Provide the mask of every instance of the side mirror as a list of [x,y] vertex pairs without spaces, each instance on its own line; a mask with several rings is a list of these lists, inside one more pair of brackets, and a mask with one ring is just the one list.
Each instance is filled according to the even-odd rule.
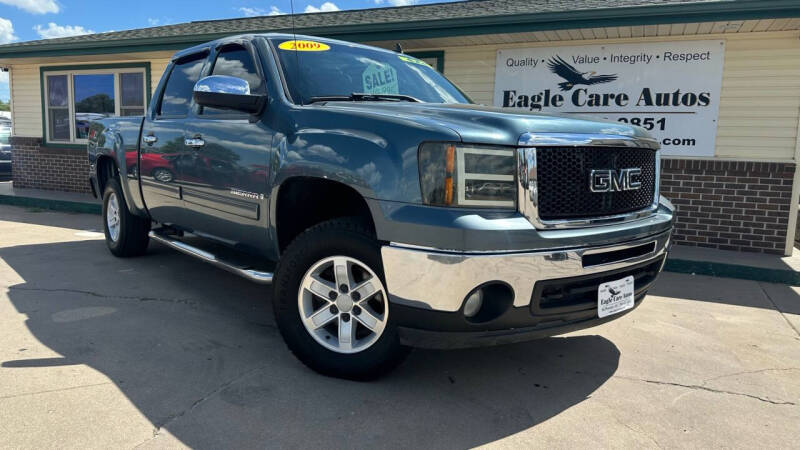
[[256,114],[260,112],[266,103],[267,95],[255,95],[250,93],[250,86],[246,80],[236,77],[220,75],[212,75],[200,79],[194,86],[193,94],[195,102],[202,106],[228,109]]

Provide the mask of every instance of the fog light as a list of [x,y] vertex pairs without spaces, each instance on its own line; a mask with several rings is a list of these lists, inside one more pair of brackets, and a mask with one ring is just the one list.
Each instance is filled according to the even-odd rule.
[[483,289],[477,289],[468,297],[464,305],[463,313],[466,317],[470,318],[475,316],[482,307],[483,299]]

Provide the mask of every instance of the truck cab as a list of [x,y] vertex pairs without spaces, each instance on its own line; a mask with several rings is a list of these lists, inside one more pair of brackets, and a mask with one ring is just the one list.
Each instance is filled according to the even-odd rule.
[[254,34],[222,39],[177,52],[165,71],[144,116],[99,119],[89,124],[90,183],[95,194],[102,197],[106,242],[115,256],[143,256],[151,239],[272,288],[272,305],[278,325],[290,349],[309,367],[327,375],[359,379],[378,377],[400,363],[411,347],[451,348],[516,342],[592,326],[617,318],[638,306],[664,266],[675,210],[659,193],[659,145],[642,129],[628,124],[513,112],[474,104],[465,93],[424,62],[409,55],[336,40],[281,34]]

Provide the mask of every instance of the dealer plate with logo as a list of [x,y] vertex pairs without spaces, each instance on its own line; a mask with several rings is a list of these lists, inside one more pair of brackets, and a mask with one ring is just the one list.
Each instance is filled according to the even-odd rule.
[[634,304],[634,276],[629,276],[622,279],[603,283],[598,287],[598,315],[600,319],[633,308]]

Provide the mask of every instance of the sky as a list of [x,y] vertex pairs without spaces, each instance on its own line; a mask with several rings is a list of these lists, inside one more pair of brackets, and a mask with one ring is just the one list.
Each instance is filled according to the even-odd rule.
[[[0,0],[0,44],[61,37],[91,33],[150,27],[200,20],[210,20],[265,15],[286,14],[293,10],[290,0],[138,0],[134,1],[106,0]],[[371,8],[441,2],[446,0],[295,0],[293,5],[295,13]],[[0,71],[0,100],[9,101],[8,73]]]

